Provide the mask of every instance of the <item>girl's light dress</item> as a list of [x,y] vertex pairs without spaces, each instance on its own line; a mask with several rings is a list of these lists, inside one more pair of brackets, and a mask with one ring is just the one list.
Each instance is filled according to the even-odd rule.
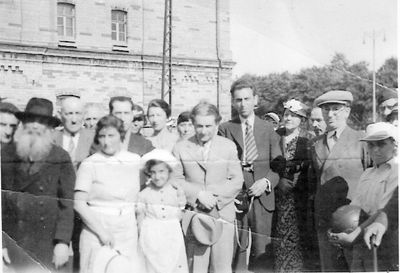
[[186,253],[182,231],[180,223],[181,208],[185,206],[186,200],[183,191],[176,189],[173,185],[169,184],[160,189],[150,185],[138,194],[138,212],[144,216],[140,227],[139,244],[144,255],[147,271],[147,273],[184,273],[188,272]]

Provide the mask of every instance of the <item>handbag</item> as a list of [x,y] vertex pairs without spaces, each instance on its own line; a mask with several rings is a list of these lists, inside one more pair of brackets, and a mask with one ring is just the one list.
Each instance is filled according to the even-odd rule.
[[242,189],[238,194],[235,199],[236,199],[235,204],[237,210],[241,212],[236,212],[239,214],[245,214],[249,211],[250,205],[250,197],[248,193],[246,188],[242,188]]

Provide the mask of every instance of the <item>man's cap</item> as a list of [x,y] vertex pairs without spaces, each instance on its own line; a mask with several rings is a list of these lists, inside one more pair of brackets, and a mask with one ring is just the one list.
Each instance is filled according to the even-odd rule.
[[320,106],[325,104],[334,103],[343,104],[350,103],[353,101],[353,97],[352,93],[348,91],[338,90],[333,90],[325,93],[318,97],[315,101],[315,105]]
[[272,119],[273,120],[278,123],[280,122],[280,118],[279,117],[276,113],[272,112],[268,112],[270,113],[266,113],[264,117],[268,117]]
[[390,89],[382,89],[378,94],[377,100],[379,105],[386,101],[390,99],[398,99],[398,92],[394,90]]
[[16,112],[15,115],[17,118],[23,122],[30,119],[35,118],[52,127],[56,127],[61,124],[61,120],[53,116],[53,106],[52,102],[46,99],[42,98],[37,98],[33,97],[35,98],[31,98],[27,104],[24,112]]
[[376,141],[383,140],[389,138],[393,138],[396,142],[397,140],[397,127],[389,123],[385,122],[380,122],[368,125],[366,129],[366,133],[365,137],[360,140],[363,141]]
[[5,113],[16,114],[14,113],[19,112],[19,110],[14,104],[7,102],[0,102],[0,113]]

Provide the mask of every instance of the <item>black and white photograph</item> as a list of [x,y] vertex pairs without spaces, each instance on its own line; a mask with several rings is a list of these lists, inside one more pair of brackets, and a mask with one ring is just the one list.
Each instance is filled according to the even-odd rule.
[[399,4],[396,0],[0,0],[0,113],[2,266],[0,273],[202,273],[381,272],[399,271],[398,186],[398,100]]

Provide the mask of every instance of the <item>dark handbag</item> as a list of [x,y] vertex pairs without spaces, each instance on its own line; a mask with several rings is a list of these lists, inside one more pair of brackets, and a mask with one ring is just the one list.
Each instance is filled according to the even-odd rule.
[[241,211],[240,214],[245,214],[249,211],[250,203],[250,197],[247,191],[247,189],[243,188],[242,189],[238,194],[235,199],[238,201],[234,203],[238,211]]

